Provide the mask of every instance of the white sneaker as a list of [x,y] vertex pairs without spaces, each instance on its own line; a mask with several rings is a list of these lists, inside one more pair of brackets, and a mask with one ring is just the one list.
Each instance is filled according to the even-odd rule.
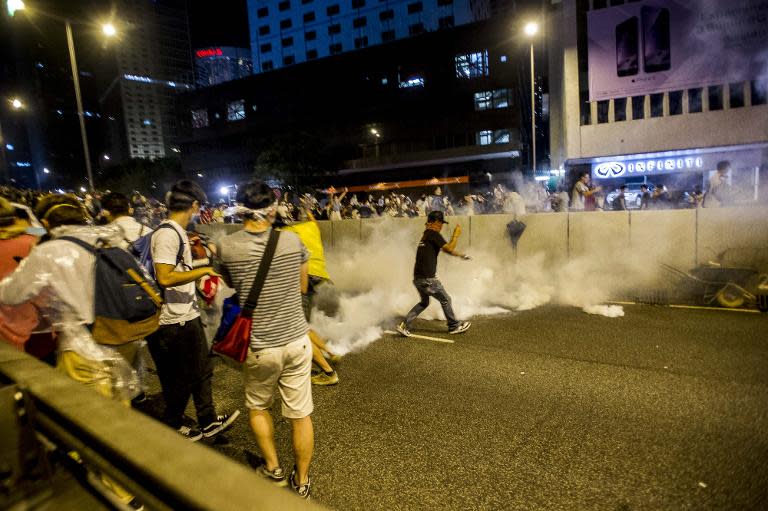
[[468,321],[464,321],[460,323],[457,326],[452,329],[449,329],[448,333],[451,334],[457,334],[462,333],[469,329],[472,323]]

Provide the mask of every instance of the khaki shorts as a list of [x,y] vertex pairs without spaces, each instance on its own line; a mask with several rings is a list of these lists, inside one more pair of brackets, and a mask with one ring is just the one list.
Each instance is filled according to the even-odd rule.
[[311,376],[312,350],[310,338],[306,335],[300,339],[280,347],[249,351],[245,364],[244,376],[245,384],[245,404],[248,409],[265,410],[270,408],[274,400],[275,389],[279,388],[282,400],[282,416],[292,419],[299,419],[310,415],[314,409],[311,390]]

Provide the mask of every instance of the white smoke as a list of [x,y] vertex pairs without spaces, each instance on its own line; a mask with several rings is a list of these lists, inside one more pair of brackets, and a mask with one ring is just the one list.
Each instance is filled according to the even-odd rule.
[[[334,312],[325,307],[330,290],[319,292],[312,318],[312,326],[329,341],[335,352],[359,351],[382,336],[383,330],[396,324],[418,300],[418,295],[411,282],[416,249],[424,224],[388,219],[371,221],[371,235],[364,241],[346,239],[326,253],[328,268],[333,280],[338,302]],[[605,260],[594,256],[553,263],[546,254],[538,254],[513,261],[511,243],[509,253],[501,254],[475,249],[470,251],[474,260],[466,261],[441,253],[438,262],[438,275],[452,299],[454,311],[459,319],[529,310],[550,303],[569,305],[581,308],[588,313],[616,317],[624,315],[621,307],[602,305],[615,287],[615,283],[624,281],[621,276],[630,266],[608,268]],[[445,320],[441,308],[434,299],[419,318],[429,320]]]

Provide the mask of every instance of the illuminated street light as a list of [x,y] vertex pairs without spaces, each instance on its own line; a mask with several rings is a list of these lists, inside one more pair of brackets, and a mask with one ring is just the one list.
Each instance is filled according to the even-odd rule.
[[229,187],[227,186],[223,186],[220,188],[220,192],[222,196],[224,196],[228,194],[228,191]]
[[102,157],[103,159],[108,161],[110,160],[110,156],[108,154],[104,154]]
[[48,174],[50,173],[50,170],[46,167],[47,168],[43,168],[43,173]]
[[102,26],[102,30],[104,34],[108,37],[112,37],[116,35],[117,32],[116,29],[112,23],[107,23]]
[[379,134],[377,129],[373,128],[372,127],[370,131],[372,135],[377,135]]
[[14,98],[10,101],[12,108],[13,108],[17,110],[21,109],[24,107],[24,103],[18,98]]
[[83,186],[81,186],[80,189],[80,191],[84,193],[85,192],[87,191],[85,187]]
[[197,173],[197,177],[202,178],[204,177],[204,174],[202,173]]
[[25,3],[21,0],[7,0],[7,11],[12,18],[16,11],[23,10],[25,9]]
[[525,25],[524,30],[526,35],[530,36],[534,36],[538,33],[539,27],[538,23],[534,22],[530,22]]

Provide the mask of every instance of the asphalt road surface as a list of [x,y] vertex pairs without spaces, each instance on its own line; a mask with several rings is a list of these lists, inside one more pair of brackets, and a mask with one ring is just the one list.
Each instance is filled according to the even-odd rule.
[[[456,510],[479,509],[528,510],[768,510],[768,315],[721,311],[685,310],[645,306],[627,306],[623,318],[594,317],[574,308],[548,307],[502,316],[475,318],[469,333],[448,337],[441,322],[416,322],[414,332],[454,340],[453,344],[387,335],[362,352],[348,355],[337,366],[342,383],[333,387],[314,387],[316,448],[312,471],[314,499],[330,508],[364,510]],[[213,386],[219,412],[243,406],[241,374],[231,367],[218,362]],[[245,417],[211,446],[245,464],[244,450],[257,451]],[[279,398],[274,408],[279,453],[284,468],[291,468],[289,424],[279,416]]]

